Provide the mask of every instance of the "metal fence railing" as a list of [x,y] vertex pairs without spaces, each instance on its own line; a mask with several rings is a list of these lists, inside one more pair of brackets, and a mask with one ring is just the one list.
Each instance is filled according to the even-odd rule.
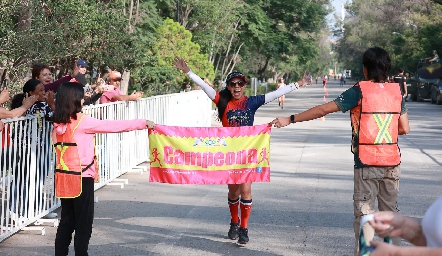
[[[60,200],[55,197],[54,177],[55,155],[51,139],[52,123],[41,117],[32,116],[9,119],[3,119],[5,126],[0,135],[1,148],[0,189],[0,242],[19,231],[40,220],[47,214],[60,207]],[[88,106],[84,108],[83,112],[99,119],[125,120],[130,119],[149,119],[159,124],[175,126],[206,127],[211,125],[212,112],[211,110],[212,104],[203,91],[191,91],[191,92],[158,96],[143,99],[136,101],[111,103]],[[149,159],[148,130],[140,130],[122,133],[96,134],[95,139],[96,153],[98,160],[100,179],[95,185],[96,190],[115,180],[123,174]]]

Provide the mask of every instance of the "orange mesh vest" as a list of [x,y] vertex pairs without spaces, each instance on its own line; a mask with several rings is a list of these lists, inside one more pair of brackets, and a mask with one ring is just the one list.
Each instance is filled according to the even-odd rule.
[[399,84],[395,83],[376,83],[368,81],[358,82],[362,93],[360,104],[351,110],[351,118],[353,134],[353,139],[357,138],[357,148],[352,148],[352,151],[364,165],[381,167],[396,166],[400,164],[400,151],[398,145],[398,121],[400,116],[402,100]]
[[75,120],[71,119],[71,123],[69,123],[65,133],[61,135],[56,134],[54,144],[56,155],[55,184],[56,197],[61,198],[74,198],[79,196],[82,191],[82,167],[77,145],[73,135],[75,130],[78,126],[85,114],[78,114],[79,119]]

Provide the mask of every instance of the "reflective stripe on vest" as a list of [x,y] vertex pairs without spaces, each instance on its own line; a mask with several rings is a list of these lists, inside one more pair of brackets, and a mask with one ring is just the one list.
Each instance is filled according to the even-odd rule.
[[74,198],[79,196],[82,191],[82,175],[81,160],[79,156],[78,148],[73,135],[85,114],[77,114],[77,120],[71,119],[71,123],[67,123],[67,128],[65,133],[60,135],[55,134],[55,138],[54,145],[56,153],[55,187],[56,197],[61,198]]
[[358,147],[354,152],[362,163],[368,166],[397,166],[400,162],[400,151],[398,145],[398,124],[401,111],[402,98],[400,90],[399,84],[395,83],[375,83],[368,81],[359,82],[362,94],[362,98],[360,104],[352,110],[352,119],[353,132],[356,132],[358,140]]
[[65,170],[69,170],[69,169],[64,160],[64,156],[68,148],[72,146],[77,146],[77,144],[75,143],[70,143],[58,142],[54,144],[57,154],[57,159],[60,161],[57,161],[56,169]]

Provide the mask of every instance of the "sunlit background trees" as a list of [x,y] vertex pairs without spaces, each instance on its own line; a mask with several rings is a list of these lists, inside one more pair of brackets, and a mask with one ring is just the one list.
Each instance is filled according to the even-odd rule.
[[408,70],[414,71],[417,59],[430,56],[433,49],[442,51],[441,14],[442,8],[439,1],[421,0],[355,0],[345,3],[345,18],[336,17],[336,23],[331,23],[330,15],[334,10],[329,0],[225,0],[221,1],[181,0],[115,0],[77,1],[33,0],[1,0],[0,5],[0,61],[1,83],[6,84],[13,91],[18,91],[29,76],[30,67],[36,63],[50,64],[56,77],[65,74],[71,67],[75,59],[82,58],[88,60],[92,83],[99,74],[103,75],[111,69],[118,69],[128,78],[123,86],[132,90],[144,90],[147,96],[178,92],[189,87],[190,81],[171,66],[174,56],[182,56],[197,74],[214,82],[215,86],[220,86],[228,73],[234,70],[238,70],[261,81],[273,81],[284,76],[289,82],[298,79],[305,71],[313,76],[340,72],[349,68],[356,77],[361,75],[361,55],[366,48],[376,45],[387,49],[392,56],[394,67],[404,67]]

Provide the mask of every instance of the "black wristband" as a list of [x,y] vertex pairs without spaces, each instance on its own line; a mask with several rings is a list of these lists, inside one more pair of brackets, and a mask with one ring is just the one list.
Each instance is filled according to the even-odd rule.
[[291,115],[290,118],[290,123],[295,123],[296,122],[295,119],[295,115]]

